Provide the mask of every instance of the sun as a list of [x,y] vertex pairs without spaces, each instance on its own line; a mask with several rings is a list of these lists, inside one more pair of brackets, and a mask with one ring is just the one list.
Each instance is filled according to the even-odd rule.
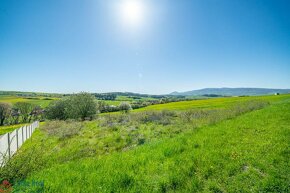
[[146,7],[143,1],[144,0],[123,0],[120,5],[120,18],[122,21],[122,23],[128,27],[135,27],[139,26],[143,24],[145,20],[145,13]]

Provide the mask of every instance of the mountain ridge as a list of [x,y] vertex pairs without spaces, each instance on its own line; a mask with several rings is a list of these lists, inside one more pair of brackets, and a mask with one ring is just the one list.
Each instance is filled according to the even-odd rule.
[[282,89],[262,88],[245,88],[247,87],[239,88],[233,88],[224,87],[220,88],[205,88],[196,90],[181,92],[174,91],[168,95],[181,96],[190,96],[207,95],[212,94],[216,95],[231,96],[241,96],[246,95],[250,96],[261,95],[268,95],[277,93],[282,94],[290,93],[290,89]]

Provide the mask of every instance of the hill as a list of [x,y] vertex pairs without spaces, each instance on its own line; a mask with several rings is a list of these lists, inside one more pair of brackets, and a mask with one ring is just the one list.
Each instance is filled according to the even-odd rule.
[[202,89],[183,92],[174,92],[170,93],[170,95],[179,96],[190,96],[209,95],[213,95],[232,96],[241,96],[245,95],[249,96],[262,95],[268,95],[278,93],[283,94],[290,93],[290,89],[277,89],[259,88],[206,88]]
[[[14,157],[4,168],[0,168],[0,179],[6,179],[10,182],[14,182],[13,187],[16,192],[140,192],[286,192],[289,188],[289,156],[287,150],[289,146],[289,117],[290,101],[289,95],[282,95],[278,96],[254,97],[231,97],[220,99],[198,100],[196,108],[182,111],[184,102],[174,103],[171,109],[166,103],[162,107],[165,111],[133,112],[129,114],[113,114],[102,116],[95,120],[82,122],[62,121],[47,122],[40,127]],[[32,186],[24,186],[16,180],[33,184]],[[193,108],[188,103],[188,108]]]

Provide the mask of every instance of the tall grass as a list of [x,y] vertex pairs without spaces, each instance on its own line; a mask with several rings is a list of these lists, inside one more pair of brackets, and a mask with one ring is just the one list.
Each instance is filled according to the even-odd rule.
[[226,119],[233,118],[244,113],[259,109],[265,107],[269,103],[262,101],[247,101],[249,102],[239,103],[227,109],[205,110],[192,110],[180,112],[176,111],[153,111],[128,114],[111,114],[99,117],[97,121],[89,122],[59,121],[48,122],[38,131],[36,131],[32,139],[10,162],[6,167],[0,169],[0,177],[12,180],[19,180],[24,178],[32,172],[54,165],[56,163],[63,163],[86,158],[98,157],[110,154],[114,152],[121,152],[133,149],[138,146],[168,138],[172,138],[181,133],[190,131],[193,132],[199,127],[207,125],[214,124]]
[[[197,130],[187,130],[172,138],[163,138],[138,147],[131,151],[113,153],[96,159],[92,158],[80,159],[62,163],[58,162],[48,167],[29,174],[28,180],[44,180],[45,192],[168,192],[289,192],[290,171],[289,166],[289,157],[290,103],[279,104],[257,111],[211,125],[204,126]],[[212,111],[201,111],[197,113],[190,113],[191,119],[203,119],[218,114]],[[236,107],[232,112],[239,115],[264,106],[255,104],[250,108]],[[37,187],[27,187],[26,191],[37,191]],[[184,124],[183,129],[190,125]],[[225,108],[223,112],[229,112]]]

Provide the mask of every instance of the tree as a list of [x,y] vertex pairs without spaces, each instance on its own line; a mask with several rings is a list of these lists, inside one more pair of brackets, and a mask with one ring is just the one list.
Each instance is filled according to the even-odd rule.
[[46,118],[55,120],[55,119],[59,120],[63,120],[67,119],[66,112],[65,112],[66,110],[68,101],[67,98],[65,98],[51,102],[47,108],[46,107],[45,114]]
[[31,119],[34,118],[34,120],[38,120],[39,116],[41,116],[43,113],[43,109],[38,105],[36,105],[33,109],[31,113],[30,112],[31,116],[29,121],[29,123]]
[[22,118],[22,122],[26,123],[29,119],[30,121],[31,112],[32,112],[35,105],[31,104],[32,103],[22,102],[17,102],[14,106],[15,108],[19,110]]
[[131,105],[127,102],[122,102],[119,106],[119,110],[125,112],[123,113],[128,113],[131,109],[132,111],[132,109]]
[[69,100],[66,107],[65,112],[68,118],[85,120],[86,118],[93,119],[97,112],[97,105],[95,101],[95,97],[92,95],[88,93],[82,92],[82,93],[71,95],[68,100]]
[[47,108],[45,114],[48,119],[56,119],[60,120],[73,119],[79,119],[84,120],[88,118],[89,119],[93,119],[97,112],[97,104],[95,101],[95,97],[88,93],[83,93],[76,94],[66,97],[65,97],[50,104]]
[[10,105],[12,104],[6,103],[1,102],[0,105],[0,126],[4,125],[4,121],[11,115],[12,106]]
[[13,107],[12,106],[12,111],[11,116],[12,120],[11,123],[14,124],[18,124],[19,122],[20,112],[17,108]]

